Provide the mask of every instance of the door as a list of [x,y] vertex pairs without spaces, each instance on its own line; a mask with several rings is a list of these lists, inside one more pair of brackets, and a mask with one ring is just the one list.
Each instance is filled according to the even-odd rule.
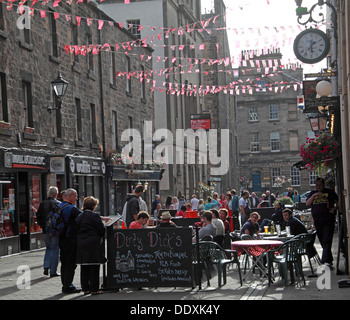
[[260,192],[262,191],[261,184],[261,173],[254,173],[256,174],[252,174],[252,191],[256,192]]
[[24,172],[18,172],[18,192],[19,214],[19,221],[20,243],[20,247],[21,251],[24,250],[30,250],[30,232],[29,209],[29,205],[28,207],[29,202],[28,173]]

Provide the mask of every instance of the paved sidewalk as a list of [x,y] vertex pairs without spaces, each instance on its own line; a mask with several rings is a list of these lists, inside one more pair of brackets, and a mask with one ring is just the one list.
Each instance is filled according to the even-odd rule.
[[[219,288],[216,276],[210,280],[211,287],[206,287],[206,280],[204,276],[202,290],[187,288],[145,288],[141,290],[133,289],[124,289],[118,292],[107,291],[103,294],[95,296],[85,296],[81,293],[77,294],[62,294],[60,277],[53,278],[43,275],[43,269],[42,265],[45,250],[38,250],[0,258],[0,300],[121,300],[154,301],[165,300],[186,301],[233,300],[350,300],[350,288],[338,288],[339,279],[347,279],[347,275],[336,275],[336,267],[330,273],[330,289],[324,288],[329,283],[322,276],[315,278],[306,277],[311,273],[308,265],[308,261],[304,261],[306,280],[306,285],[299,283],[285,288],[283,281],[277,276],[276,281],[269,288],[266,280],[260,281],[258,275],[247,279],[241,288],[236,266],[229,268],[227,276],[227,284]],[[80,269],[78,265],[74,281],[75,285],[80,286]],[[321,252],[320,246],[316,244],[317,250]],[[29,283],[30,287],[25,288],[25,283]],[[31,272],[23,273],[23,269]],[[314,270],[318,265],[314,263]],[[102,267],[101,269],[101,280],[102,278]],[[25,278],[28,274],[30,278]]]

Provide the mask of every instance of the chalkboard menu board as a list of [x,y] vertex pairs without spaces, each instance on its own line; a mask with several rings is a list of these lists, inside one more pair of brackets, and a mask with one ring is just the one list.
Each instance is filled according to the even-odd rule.
[[158,228],[136,229],[119,229],[107,228],[107,288],[114,288],[141,287],[193,287],[192,274],[192,228]]

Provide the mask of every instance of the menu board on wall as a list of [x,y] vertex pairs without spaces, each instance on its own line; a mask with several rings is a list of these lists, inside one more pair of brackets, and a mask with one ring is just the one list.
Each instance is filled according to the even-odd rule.
[[188,228],[159,228],[137,229],[118,229],[108,228],[107,235],[107,287],[112,288],[143,287],[193,287],[192,262],[192,229]]

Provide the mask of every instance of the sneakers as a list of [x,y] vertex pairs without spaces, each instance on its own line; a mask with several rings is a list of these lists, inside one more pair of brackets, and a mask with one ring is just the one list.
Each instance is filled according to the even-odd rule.
[[328,267],[331,269],[333,268],[333,264],[331,263],[327,263],[327,262],[323,264],[323,266]]

